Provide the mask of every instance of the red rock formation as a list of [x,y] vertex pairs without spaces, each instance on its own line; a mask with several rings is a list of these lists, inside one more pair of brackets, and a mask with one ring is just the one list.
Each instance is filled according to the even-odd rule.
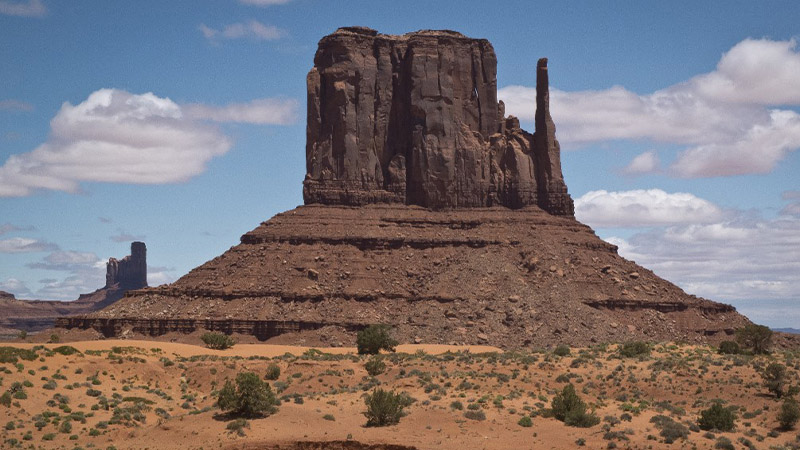
[[147,278],[146,247],[144,243],[139,241],[131,243],[131,254],[120,260],[114,258],[110,258],[107,264],[106,283],[105,288],[119,288],[124,290],[137,289],[142,288],[147,286]]
[[535,204],[552,214],[571,215],[575,212],[561,172],[559,149],[549,112],[546,63],[539,70],[536,135],[525,132],[514,117],[504,118],[504,105],[497,101],[496,56],[490,43],[483,39],[471,39],[457,32],[424,30],[400,36],[383,35],[367,28],[349,27],[340,29],[320,41],[314,65],[308,75],[307,173],[304,185],[304,203],[359,205],[378,202],[414,204],[435,209],[460,207],[505,206],[513,209]]

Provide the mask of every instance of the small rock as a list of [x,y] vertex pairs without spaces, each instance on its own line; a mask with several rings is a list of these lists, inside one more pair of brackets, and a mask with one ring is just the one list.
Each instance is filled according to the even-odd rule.
[[519,296],[513,295],[508,298],[508,301],[512,303],[516,303],[520,301],[521,299]]
[[610,270],[612,266],[610,265],[606,265],[602,267],[601,270],[602,273],[608,273]]
[[478,339],[484,341],[488,341],[488,336],[485,334],[481,333],[477,335],[477,337]]
[[631,272],[629,275],[630,278],[634,279],[638,279],[640,276],[641,275],[637,272]]
[[608,325],[612,328],[616,329],[619,326],[616,322],[612,322]]

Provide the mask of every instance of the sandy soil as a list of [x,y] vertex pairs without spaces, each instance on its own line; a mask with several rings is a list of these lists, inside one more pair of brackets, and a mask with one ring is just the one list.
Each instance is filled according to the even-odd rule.
[[[80,353],[65,355],[53,351],[59,344],[0,344],[0,355],[8,355],[9,347],[36,350],[32,360],[0,363],[1,391],[11,390],[19,382],[25,398],[14,398],[10,407],[0,406],[0,441],[5,448],[34,446],[44,448],[144,448],[326,448],[359,449],[358,444],[393,444],[422,449],[576,448],[583,441],[586,448],[608,448],[611,442],[619,448],[714,448],[720,438],[728,438],[738,448],[749,442],[756,448],[799,445],[798,432],[778,432],[776,415],[782,401],[767,394],[758,371],[772,360],[787,365],[791,381],[797,383],[800,353],[785,353],[764,357],[718,355],[710,347],[657,345],[650,357],[621,358],[614,346],[574,349],[569,356],[558,357],[550,353],[501,353],[490,347],[400,346],[397,353],[383,356],[387,371],[373,378],[365,372],[366,357],[355,355],[352,348],[317,349],[263,344],[241,344],[222,352],[185,344],[147,341],[109,340],[70,343]],[[278,380],[269,383],[283,401],[275,415],[250,420],[243,437],[226,429],[228,423],[215,406],[215,391],[243,370],[263,374],[271,363],[282,371]],[[365,428],[363,395],[378,387],[406,393],[416,400],[397,426]],[[602,421],[591,428],[569,427],[554,418],[543,417],[553,398],[569,381]],[[693,431],[700,411],[708,407],[715,398],[737,408],[737,428],[732,433]],[[686,437],[668,445],[651,418],[661,414],[684,426]],[[486,420],[474,420],[464,416],[468,410],[483,412]],[[532,417],[532,428],[517,424],[524,415]],[[333,442],[340,444],[296,446],[296,442]]]

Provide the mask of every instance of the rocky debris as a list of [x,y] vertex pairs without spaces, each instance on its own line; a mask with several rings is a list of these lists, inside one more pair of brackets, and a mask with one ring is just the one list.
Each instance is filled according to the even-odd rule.
[[110,258],[107,264],[106,283],[106,288],[118,287],[125,290],[136,289],[142,288],[147,286],[147,277],[146,248],[145,243],[136,241],[131,244],[131,254],[119,260],[114,258]]
[[[241,243],[169,285],[132,291],[124,298],[104,310],[60,324],[81,328],[93,328],[110,334],[129,326],[145,336],[198,328],[249,330],[261,339],[273,340],[276,332],[299,338],[303,333],[270,325],[282,321],[312,332],[325,324],[345,327],[351,338],[343,344],[352,346],[357,328],[374,323],[392,324],[397,339],[402,342],[480,344],[517,348],[565,343],[576,345],[634,339],[657,340],[685,339],[694,343],[729,339],[735,328],[749,322],[729,306],[691,296],[648,270],[618,256],[615,246],[601,241],[590,228],[569,217],[551,215],[535,207],[512,210],[501,207],[436,211],[413,206],[385,204],[357,208],[319,205],[304,206],[279,214],[241,237]],[[626,275],[634,272],[640,275],[635,281]]]
[[306,156],[307,170],[303,191],[305,204],[360,205],[372,203],[403,203],[436,209],[461,207],[504,206],[515,209],[535,204],[551,214],[574,215],[574,208],[562,176],[559,147],[549,109],[547,59],[540,60],[537,69],[537,96],[536,129],[533,135],[520,128],[518,119],[505,116],[503,103],[497,101],[496,56],[490,43],[484,39],[471,39],[457,32],[424,30],[399,36],[385,35],[364,27],[346,27],[320,40],[313,67],[307,77],[308,103]]

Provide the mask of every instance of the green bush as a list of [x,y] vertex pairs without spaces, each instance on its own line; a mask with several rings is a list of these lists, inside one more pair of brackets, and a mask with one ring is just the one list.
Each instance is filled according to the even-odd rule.
[[664,439],[666,444],[670,444],[679,439],[684,439],[688,437],[689,429],[682,424],[675,421],[669,417],[662,415],[657,415],[650,419],[650,422],[655,424],[660,430],[660,434]]
[[731,440],[724,436],[720,436],[717,440],[714,447],[715,449],[726,450],[734,450],[736,449]]
[[577,394],[573,385],[570,383],[564,387],[562,391],[556,395],[552,401],[552,412],[554,417],[569,426],[587,428],[597,424],[601,421],[596,415],[586,412],[587,407],[585,403]]
[[50,343],[56,343],[60,342],[60,338],[58,334],[51,334],[48,341]]
[[723,407],[720,402],[716,402],[708,409],[701,411],[701,414],[698,420],[698,425],[701,429],[706,430],[733,431],[736,414],[730,409]]
[[773,332],[768,327],[761,325],[750,324],[737,330],[736,331],[736,338],[738,343],[743,347],[751,349],[754,354],[763,354],[768,352],[771,343]]
[[230,422],[226,425],[226,429],[231,433],[235,432],[239,436],[245,436],[244,428],[250,428],[249,422],[243,418],[239,418]]
[[471,420],[482,421],[486,419],[485,411],[481,410],[468,410],[464,413],[464,417]]
[[741,354],[741,349],[738,343],[734,341],[724,341],[719,344],[718,353],[721,354]]
[[553,353],[557,356],[568,356],[570,353],[570,349],[567,345],[561,344],[554,349]]
[[519,425],[523,427],[532,427],[533,423],[531,418],[528,416],[523,416],[523,417],[519,419],[518,424]]
[[202,335],[201,339],[205,344],[207,348],[219,350],[223,350],[232,347],[236,342],[232,337],[222,333],[214,332],[210,332]]
[[225,384],[219,393],[218,405],[222,410],[239,416],[252,417],[273,414],[277,409],[278,402],[269,385],[256,374],[251,372],[242,372],[237,375],[234,385],[230,380],[226,380]]
[[268,366],[266,370],[265,379],[270,380],[278,380],[280,376],[281,371],[279,366],[278,365],[273,363]]
[[74,347],[67,345],[63,345],[65,346],[60,346],[53,349],[52,351],[59,354],[67,356],[74,354],[80,354],[80,351],[78,350]]
[[369,359],[365,364],[365,368],[368,374],[373,377],[382,374],[386,369],[386,365],[378,355]]
[[640,341],[625,342],[620,348],[620,355],[624,357],[633,357],[649,355],[651,351],[650,346],[646,342]]
[[786,382],[786,367],[781,364],[773,362],[767,366],[761,375],[763,379],[763,383],[766,388],[777,397],[779,398],[783,395]]
[[368,420],[366,426],[370,427],[375,426],[384,426],[397,424],[402,416],[404,407],[408,405],[404,396],[393,391],[386,391],[379,388],[366,396],[365,401],[368,410],[364,414]]
[[357,346],[359,354],[377,354],[383,349],[394,353],[397,342],[390,335],[390,327],[387,325],[371,325],[357,333]]
[[24,359],[22,360],[32,361],[36,359],[37,355],[35,351],[31,350],[12,347],[0,347],[0,363],[9,363],[14,364],[18,362],[18,359]]
[[450,403],[450,408],[454,410],[463,410],[464,406],[463,407],[463,403],[457,400]]
[[793,429],[800,419],[800,405],[793,399],[789,398],[784,401],[778,415],[778,421],[782,430],[787,431]]
[[7,391],[0,395],[0,405],[2,405],[6,407],[10,407],[12,401],[11,394]]

